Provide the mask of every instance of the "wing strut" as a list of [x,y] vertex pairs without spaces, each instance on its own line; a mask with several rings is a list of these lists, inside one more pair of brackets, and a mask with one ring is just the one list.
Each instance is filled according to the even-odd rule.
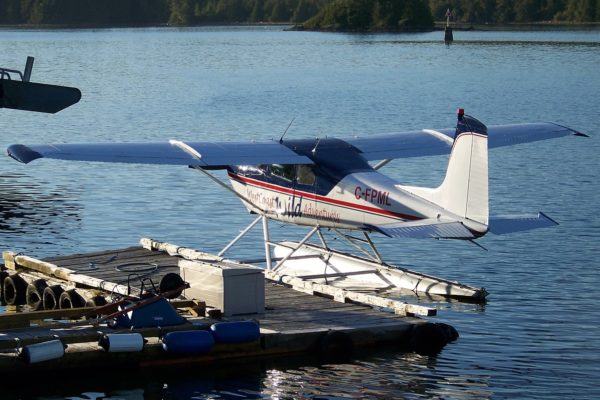
[[[244,196],[234,190],[229,186],[225,183],[211,174],[200,166],[196,165],[190,165],[189,167],[207,176],[216,183],[232,193],[239,198],[244,202],[258,209],[261,215],[266,215],[265,210],[253,203]],[[201,154],[194,149],[192,147],[181,141],[175,140],[169,140],[170,144],[177,147],[197,160],[201,162]]]

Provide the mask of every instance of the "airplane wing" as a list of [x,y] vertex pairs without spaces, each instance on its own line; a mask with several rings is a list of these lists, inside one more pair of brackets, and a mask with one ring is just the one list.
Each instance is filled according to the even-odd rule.
[[239,142],[186,142],[185,144],[200,154],[200,159],[194,157],[180,148],[166,141],[161,143],[109,143],[87,144],[18,145],[11,145],[7,150],[9,156],[20,162],[27,163],[42,157],[47,158],[66,160],[153,164],[176,165],[195,165],[203,167],[223,167],[229,165],[291,164],[313,164],[309,158],[298,154],[278,142],[272,141],[255,142],[251,141]]
[[[390,159],[449,154],[454,140],[455,128],[438,130],[426,129],[415,131],[375,135],[367,137],[358,137],[344,140],[360,150],[362,154],[368,161]],[[488,148],[493,148],[556,138],[570,135],[583,136],[587,135],[566,127],[552,123],[525,123],[523,124],[499,125],[488,126]]]
[[[290,164],[313,164],[311,160],[276,141],[248,141],[230,142],[186,142],[187,145],[200,154],[200,159],[196,158],[168,142],[148,143],[108,143],[88,144],[12,145],[7,149],[8,155],[20,162],[28,163],[41,157],[67,160],[153,164],[196,165],[204,167],[224,167],[229,165]],[[340,145],[350,144],[357,148],[368,161],[377,160],[448,154],[452,147],[455,129],[451,129],[414,131],[374,135],[367,137],[344,138]],[[528,124],[500,125],[488,127],[488,147],[492,148],[554,138],[570,135],[587,136],[579,132],[553,123],[532,123]]]

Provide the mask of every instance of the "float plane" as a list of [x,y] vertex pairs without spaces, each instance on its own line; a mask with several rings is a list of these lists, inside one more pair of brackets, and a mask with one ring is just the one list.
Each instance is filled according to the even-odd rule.
[[[350,230],[362,232],[362,241],[372,248],[374,261],[384,264],[370,237],[371,232],[395,238],[422,238],[474,240],[489,233],[502,234],[551,226],[557,223],[542,212],[521,215],[495,216],[489,214],[488,175],[488,149],[568,136],[588,136],[573,129],[553,123],[528,123],[488,126],[458,109],[456,127],[447,129],[430,129],[355,137],[299,139],[282,139],[269,141],[191,142],[172,140],[156,143],[124,143],[11,145],[7,150],[9,156],[25,164],[42,157],[66,160],[176,165],[186,165],[205,174],[240,198],[247,209],[259,216],[242,233],[224,248],[220,256],[259,221],[263,221],[266,263],[269,270],[272,263],[267,221],[272,220],[312,227],[311,232],[291,250],[282,253],[276,268],[281,266],[317,232],[325,249],[329,249],[320,230],[329,228],[337,232]],[[380,169],[393,159],[450,154],[446,174],[440,186],[434,188],[407,186],[381,173]],[[231,186],[215,177],[210,170],[226,170]]]

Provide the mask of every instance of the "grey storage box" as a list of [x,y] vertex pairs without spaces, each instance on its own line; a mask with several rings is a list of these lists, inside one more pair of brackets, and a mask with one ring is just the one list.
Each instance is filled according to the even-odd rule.
[[259,314],[264,313],[265,297],[265,281],[263,269],[249,265],[229,262],[209,263],[199,261],[179,260],[180,273],[182,278],[190,284],[190,288],[186,289],[184,293],[186,298],[191,298],[206,302],[207,306],[220,309],[225,316],[229,316],[245,314]]

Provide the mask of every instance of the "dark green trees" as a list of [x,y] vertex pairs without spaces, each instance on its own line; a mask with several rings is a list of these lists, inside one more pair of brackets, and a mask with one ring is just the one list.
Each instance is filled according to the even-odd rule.
[[336,0],[322,9],[320,13],[305,23],[306,29],[317,29],[351,31],[397,31],[429,29],[433,28],[433,20],[428,5],[425,0]]
[[600,21],[600,0],[429,0],[430,7],[435,20],[445,20],[445,13],[448,8],[452,10],[455,20],[459,22],[478,23],[495,23],[499,24],[512,23],[553,22],[589,22]]
[[500,24],[550,21],[582,23],[600,21],[600,0],[0,0],[0,24],[9,25],[82,26],[99,26],[190,25],[244,23],[301,23],[310,20],[305,27],[316,29],[338,29],[350,31],[395,31],[429,29],[433,26],[432,20],[444,21],[447,9],[452,10],[454,21],[472,23],[491,23]]

